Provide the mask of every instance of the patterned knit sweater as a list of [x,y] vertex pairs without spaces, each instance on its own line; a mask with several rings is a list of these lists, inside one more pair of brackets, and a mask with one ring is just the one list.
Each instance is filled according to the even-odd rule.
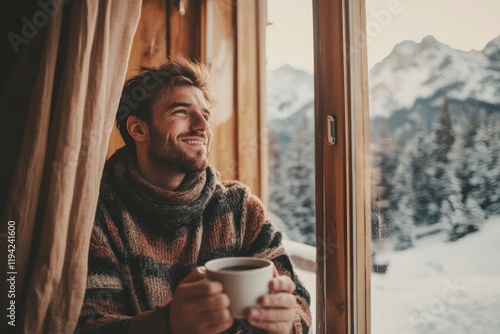
[[[123,149],[116,152],[106,163],[102,180],[96,217],[91,239],[89,255],[87,286],[84,302],[76,332],[81,333],[169,333],[169,304],[180,281],[196,267],[211,259],[234,256],[247,256],[267,258],[273,261],[281,275],[289,275],[295,283],[297,302],[294,333],[308,333],[311,323],[311,315],[309,310],[310,296],[296,276],[281,242],[281,235],[266,218],[262,204],[246,187],[237,182],[222,182],[212,167],[203,172],[188,175],[177,191],[167,191],[150,184],[139,175],[134,158]],[[251,327],[245,321],[236,321],[228,333],[241,333],[252,332]]]

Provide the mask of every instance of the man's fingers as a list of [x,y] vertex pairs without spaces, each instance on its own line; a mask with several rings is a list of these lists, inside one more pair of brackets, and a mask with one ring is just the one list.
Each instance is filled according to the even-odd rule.
[[208,333],[221,333],[225,331],[230,328],[233,324],[234,320],[230,316],[229,319],[224,320],[218,323],[211,324],[206,327],[207,330],[205,331]]
[[205,297],[213,295],[219,294],[223,291],[223,287],[221,283],[216,281],[210,281],[206,279],[202,280],[192,283],[188,283],[182,284],[178,286],[177,291],[180,295],[186,298],[196,298]]
[[210,326],[211,325],[215,325],[220,324],[222,323],[231,325],[233,321],[233,319],[228,309],[224,309],[222,310],[212,311],[200,313],[198,322],[199,321],[205,323]]
[[261,329],[270,334],[279,333],[290,333],[292,329],[293,323],[293,322],[257,322],[249,321],[249,322],[253,327]]
[[295,309],[281,308],[267,309],[265,308],[253,307],[249,309],[247,320],[255,322],[280,322],[293,321],[295,314]]
[[269,288],[271,291],[278,292],[291,292],[289,293],[294,292],[296,287],[294,282],[287,276],[280,276],[273,278],[269,283]]
[[200,298],[196,300],[193,300],[194,304],[195,302],[198,308],[206,311],[215,311],[219,310],[226,309],[229,307],[230,303],[229,298],[226,294],[222,293],[220,293],[215,295],[207,297]]
[[205,267],[201,266],[199,266],[192,270],[192,272],[183,279],[180,283],[186,283],[195,282],[205,278],[206,277],[205,272]]
[[296,298],[294,294],[288,293],[275,293],[273,294],[267,294],[259,298],[259,302],[262,307],[269,308],[295,308],[296,302]]
[[173,333],[199,333],[216,334],[222,332],[227,329],[232,325],[233,320],[227,308],[229,304],[229,298],[223,292],[223,287],[220,282],[208,280],[205,275],[204,268],[198,267],[193,270],[190,274],[183,279],[175,291],[171,302],[170,313],[170,320]]
[[262,329],[269,333],[289,333],[292,327],[295,314],[295,310],[291,309],[274,309],[254,308],[250,308],[247,319],[252,326],[256,328]]
[[280,275],[275,265],[274,264],[273,262],[273,277],[277,277],[280,276]]

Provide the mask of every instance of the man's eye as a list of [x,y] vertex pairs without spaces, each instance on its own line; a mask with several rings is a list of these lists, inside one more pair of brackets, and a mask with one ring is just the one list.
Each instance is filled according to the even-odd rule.
[[179,110],[174,111],[174,114],[181,114],[186,115],[188,114],[187,110],[181,109]]

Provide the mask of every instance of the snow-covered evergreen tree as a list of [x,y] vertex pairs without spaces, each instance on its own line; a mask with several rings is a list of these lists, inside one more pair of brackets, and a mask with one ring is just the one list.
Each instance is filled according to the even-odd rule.
[[490,115],[489,117],[483,115],[476,135],[474,141],[474,154],[470,163],[474,166],[475,172],[471,179],[471,183],[473,187],[472,192],[473,196],[481,207],[489,214],[496,214],[500,213],[500,166],[500,120],[498,115]]
[[474,197],[469,196],[465,203],[465,211],[468,222],[469,222],[468,229],[469,232],[479,229],[480,224],[485,221],[485,213],[478,203]]
[[435,205],[434,190],[431,180],[432,170],[432,142],[429,137],[425,133],[422,128],[417,134],[414,140],[409,144],[408,152],[410,155],[410,167],[408,172],[412,174],[410,189],[411,197],[410,195],[411,203],[414,207],[414,222],[416,226],[427,225],[433,222],[434,217],[438,214],[439,208]]
[[393,181],[393,189],[391,195],[391,206],[395,207],[394,219],[394,223],[397,240],[396,249],[405,249],[411,246],[413,243],[414,230],[416,225],[423,225],[428,219],[428,213],[432,211],[432,196],[427,182],[428,176],[426,172],[428,159],[429,160],[431,152],[426,148],[429,144],[424,130],[421,127],[413,139],[409,141],[400,157],[398,165],[396,169]]
[[284,169],[282,162],[283,157],[280,151],[280,146],[277,137],[277,133],[273,131],[269,131],[269,164],[270,168],[269,177],[269,210],[282,219],[284,218],[279,214],[285,202],[283,185],[285,184]]
[[398,210],[396,210],[393,219],[395,223],[395,229],[396,239],[395,250],[403,250],[412,247],[415,237],[414,212],[414,206],[411,202],[410,194],[402,194],[399,200]]
[[478,130],[479,124],[477,113],[472,112],[468,117],[464,118],[458,129],[458,135],[450,154],[450,158],[452,165],[455,170],[455,174],[460,183],[462,198],[464,202],[470,197],[472,197],[472,191],[474,187],[471,182],[471,180],[476,171],[477,165],[472,162],[475,154],[474,141]]
[[[476,157],[475,142],[480,126],[477,113],[473,112],[465,118],[458,130],[459,135],[450,154],[450,166],[454,171],[455,175],[458,180],[461,194],[462,206],[458,207],[465,212],[465,225],[461,226],[455,225],[451,225],[455,227],[451,232],[450,238],[454,240],[468,233],[478,230],[480,225],[485,220],[485,215],[474,195],[474,191],[475,187],[473,183],[474,178],[478,171],[481,167],[474,160]],[[462,214],[459,218],[463,217]]]
[[469,117],[469,124],[460,130],[460,139],[456,139],[454,126],[447,100],[446,99],[443,108],[439,114],[434,129],[434,147],[432,159],[432,176],[429,181],[435,195],[434,201],[439,208],[438,222],[445,223],[449,228],[450,240],[455,240],[469,233],[477,230],[482,222],[481,214],[478,210],[477,202],[472,194],[473,186],[470,181],[477,172],[477,166],[470,165],[470,160],[476,154],[473,143],[477,135],[477,120],[473,115]]
[[382,123],[377,137],[375,141],[371,146],[372,178],[372,195],[374,199],[372,206],[372,240],[384,239],[393,232],[394,227],[392,222],[393,220],[392,213],[396,208],[391,203],[392,183],[396,169],[400,151],[398,142],[393,140],[386,123]]
[[486,191],[488,199],[487,202],[486,209],[489,214],[496,215],[500,214],[500,113],[490,115],[487,125],[487,133],[490,140],[488,147],[488,155],[489,159],[487,169],[488,167],[487,182],[488,186]]
[[449,103],[447,98],[445,98],[443,107],[437,116],[437,119],[434,123],[434,136],[433,159],[438,162],[449,163],[449,157],[448,155],[452,147],[455,140],[455,132],[453,126],[453,122],[450,110]]
[[306,114],[302,113],[297,120],[293,134],[290,147],[286,155],[287,165],[288,192],[291,197],[289,202],[291,211],[293,214],[291,221],[289,222],[291,227],[299,232],[305,243],[315,245],[315,196],[314,192],[315,186],[314,169],[315,171],[314,144],[314,136],[312,123]]
[[[315,169],[313,124],[308,116],[304,113],[297,113],[294,120],[285,128],[286,134],[278,133],[274,136],[273,143],[270,147],[270,162],[272,171],[270,175],[270,210],[282,219],[287,226],[287,235],[293,240],[315,246],[315,198],[314,187],[315,183],[314,174]],[[279,135],[286,135],[290,140],[280,140]]]
[[441,207],[444,201],[448,201],[453,210],[458,210],[462,207],[461,202],[460,184],[456,178],[452,169],[449,156],[455,141],[455,134],[448,101],[446,98],[442,110],[440,111],[434,124],[432,147],[432,156],[428,163],[428,175],[431,177],[426,181],[432,192],[432,201],[437,209],[430,214],[427,224],[433,224],[442,221],[441,217],[442,213]]

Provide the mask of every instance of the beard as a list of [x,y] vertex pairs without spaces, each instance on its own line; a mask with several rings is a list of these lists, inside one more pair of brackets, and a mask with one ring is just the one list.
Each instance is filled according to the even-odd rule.
[[168,170],[173,170],[185,174],[195,172],[204,171],[208,166],[208,160],[209,152],[207,146],[207,155],[202,151],[192,152],[188,152],[182,148],[168,137],[167,140],[154,126],[150,126],[151,141],[147,152],[149,160],[159,169]]

